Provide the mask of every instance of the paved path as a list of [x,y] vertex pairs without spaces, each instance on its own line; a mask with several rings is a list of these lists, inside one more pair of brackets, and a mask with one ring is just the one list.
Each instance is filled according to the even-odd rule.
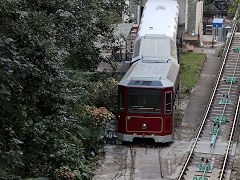
[[218,57],[218,54],[221,47],[214,47],[214,49],[210,48],[208,48],[196,49],[197,52],[202,52],[207,54],[207,58],[205,62],[199,78],[190,96],[189,102],[182,121],[182,126],[191,127],[195,127],[200,123],[205,111],[205,109],[208,103],[208,100],[211,95],[212,90],[214,86],[216,77],[219,67],[221,64],[221,57]]
[[[187,141],[176,140],[174,143],[168,144],[168,146],[161,147],[161,149],[155,147],[139,148],[133,148],[132,154],[129,147],[125,146],[105,145],[105,158],[99,164],[99,166],[95,172],[95,177],[94,175],[93,180],[171,180],[176,179],[180,169],[180,165],[187,149],[189,142]],[[163,178],[161,177],[161,170]]]

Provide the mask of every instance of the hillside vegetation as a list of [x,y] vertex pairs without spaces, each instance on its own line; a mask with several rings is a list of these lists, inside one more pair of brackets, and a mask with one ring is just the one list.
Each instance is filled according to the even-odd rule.
[[9,0],[0,2],[0,109],[0,179],[18,179],[44,177],[51,179],[90,179],[96,156],[101,151],[104,123],[113,118],[116,110],[116,81],[111,74],[104,74],[94,73],[99,61],[104,59],[100,54],[100,49],[95,46],[96,41],[111,48],[110,44],[115,42],[113,21],[114,23],[117,15],[126,10],[123,0],[102,1],[76,0]]

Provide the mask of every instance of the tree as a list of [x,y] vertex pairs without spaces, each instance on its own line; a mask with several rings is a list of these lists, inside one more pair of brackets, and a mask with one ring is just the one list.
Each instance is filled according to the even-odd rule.
[[[0,13],[1,17],[1,22],[0,27],[3,31],[4,34],[13,36],[12,38],[17,40],[16,44],[20,48],[24,48],[31,41],[35,44],[39,41],[44,40],[38,38],[46,37],[46,41],[42,44],[44,47],[46,42],[58,48],[58,52],[68,60],[68,65],[76,69],[91,70],[95,69],[100,59],[100,49],[95,46],[96,42],[102,43],[106,40],[109,42],[114,39],[114,28],[113,24],[118,14],[126,10],[126,6],[124,0],[113,0],[109,1],[103,0],[96,0],[92,1],[86,0],[55,0],[51,1],[45,0],[18,0],[14,1],[0,1],[1,11]],[[37,39],[33,39],[35,33],[38,37]],[[30,53],[25,48],[25,53]],[[12,31],[16,32],[13,35]],[[48,40],[47,37],[51,37]],[[24,49],[19,49],[20,51]]]
[[228,14],[230,15],[227,15],[231,18],[234,18],[236,11],[239,6],[240,2],[239,0],[229,0],[228,5]]
[[[0,2],[0,98],[2,103],[0,105],[1,110],[0,115],[0,170],[1,168],[0,178],[8,179],[29,177],[46,176],[54,179],[59,178],[89,178],[90,171],[87,165],[88,159],[95,148],[90,148],[86,149],[84,144],[86,141],[93,143],[98,140],[92,141],[87,140],[93,138],[89,134],[83,132],[92,132],[86,127],[82,126],[82,122],[89,117],[82,116],[76,119],[70,109],[70,104],[75,101],[68,92],[67,86],[70,80],[65,76],[64,67],[66,63],[71,67],[86,70],[93,70],[101,57],[99,49],[95,47],[95,42],[108,38],[113,38],[113,28],[112,23],[114,22],[115,14],[125,8],[124,1],[114,0],[109,1],[105,0],[51,0],[8,0]],[[81,104],[78,110],[81,112]]]
[[33,53],[33,59],[28,59],[21,55],[16,48],[12,39],[1,37],[0,44],[0,68],[0,96],[1,102],[0,106],[1,110],[0,115],[0,131],[1,135],[0,140],[0,167],[1,171],[0,178],[12,179],[30,176],[40,176],[57,177],[57,173],[63,164],[70,167],[73,170],[77,169],[80,172],[89,171],[85,165],[79,166],[84,156],[82,148],[82,138],[78,136],[80,122],[68,116],[63,106],[66,100],[61,94],[64,90],[64,76],[59,69],[60,65],[58,61],[54,62],[54,58],[47,53],[48,46],[39,50],[46,53],[44,59],[37,59],[37,52]]

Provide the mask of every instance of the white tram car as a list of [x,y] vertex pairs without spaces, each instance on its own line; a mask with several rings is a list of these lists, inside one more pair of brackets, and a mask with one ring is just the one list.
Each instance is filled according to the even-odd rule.
[[117,136],[119,140],[132,142],[134,138],[153,138],[157,142],[168,142],[172,141],[173,135],[174,120],[173,117],[173,106],[178,86],[179,71],[180,67],[178,63],[176,40],[177,32],[179,7],[176,0],[148,0],[145,6],[137,36],[132,59],[132,65],[118,84],[119,94],[119,106],[117,128]]

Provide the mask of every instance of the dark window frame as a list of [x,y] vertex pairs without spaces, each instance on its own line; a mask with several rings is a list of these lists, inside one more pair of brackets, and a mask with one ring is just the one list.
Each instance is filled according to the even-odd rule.
[[[144,88],[143,88],[128,88],[127,91],[127,107],[126,109],[128,113],[132,113],[153,114],[163,114],[163,90],[161,89]],[[142,112],[138,110],[136,111],[130,110],[129,104],[130,102],[130,96],[131,94],[138,95],[142,95],[142,97],[138,96],[138,102],[139,100],[139,98],[143,98],[144,95],[149,95],[153,96],[154,95],[159,96],[159,100],[160,112],[156,112],[152,111],[146,112],[147,111]],[[144,109],[147,109],[148,107],[141,107]],[[149,107],[149,108],[149,109],[153,109],[153,107]],[[137,103],[140,104],[139,102]],[[134,98],[133,96],[132,98]]]
[[[166,92],[165,93],[165,106],[164,110],[165,114],[171,114],[172,112],[172,100],[173,96],[172,95],[172,91],[168,91]],[[169,99],[167,99],[167,94],[169,94],[169,92],[171,96],[170,97],[172,98],[170,98],[170,102],[168,102]],[[166,107],[168,106],[170,105],[170,109]]]
[[123,89],[119,91],[119,110],[120,112],[124,112],[125,108],[125,92]]

